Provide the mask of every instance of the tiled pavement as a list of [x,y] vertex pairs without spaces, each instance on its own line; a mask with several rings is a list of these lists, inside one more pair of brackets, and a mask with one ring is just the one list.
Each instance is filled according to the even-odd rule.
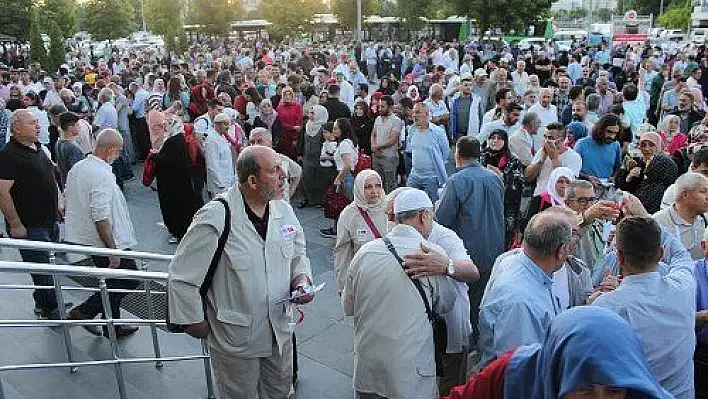
[[[327,285],[311,304],[305,307],[306,317],[297,330],[300,371],[300,380],[295,397],[299,399],[353,399],[351,376],[353,365],[352,353],[353,329],[343,316],[335,286],[332,256],[332,240],[320,237],[318,229],[330,226],[331,221],[325,220],[320,209],[295,210],[305,230],[308,252],[316,282],[326,281]],[[95,398],[118,398],[113,366],[81,367],[77,373],[69,373],[67,369],[15,371],[0,374],[0,380],[6,399],[70,398],[74,399]],[[207,396],[202,361],[166,363],[162,370],[157,370],[152,363],[125,365],[124,370],[129,398],[199,398]],[[0,329],[0,365],[67,361],[60,330],[29,328]],[[169,234],[160,224],[161,218],[156,193],[134,180],[126,185],[126,195],[139,242],[136,250],[171,254],[175,247],[168,244]],[[33,319],[31,292],[0,290],[0,319]],[[78,360],[107,359],[111,356],[107,339],[95,337],[80,328],[73,328],[71,333]],[[186,336],[166,333],[159,331],[163,357],[199,353],[199,342]],[[151,357],[152,351],[149,329],[145,326],[134,336],[123,340],[120,345],[124,357]],[[0,280],[4,284],[31,284],[30,276],[21,274],[2,274]],[[0,252],[0,260],[20,260],[16,250],[5,249]],[[73,291],[66,294],[67,300],[79,303],[88,295]],[[149,263],[148,270],[165,272],[167,264]],[[75,284],[67,279],[65,284]]]

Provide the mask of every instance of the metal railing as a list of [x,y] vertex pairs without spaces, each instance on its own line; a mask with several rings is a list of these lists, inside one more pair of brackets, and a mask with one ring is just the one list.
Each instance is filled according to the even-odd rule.
[[[167,284],[168,273],[147,271],[147,261],[170,262],[173,256],[153,253],[120,250],[5,238],[0,238],[0,248],[8,248],[48,251],[51,264],[19,262],[0,261],[0,273],[31,273],[51,275],[54,282],[53,286],[44,286],[21,284],[0,284],[0,289],[19,290],[53,289],[58,303],[59,320],[0,320],[0,328],[15,328],[58,327],[62,329],[64,343],[68,362],[25,364],[0,366],[0,399],[5,399],[1,375],[9,371],[56,368],[68,368],[71,373],[77,372],[79,367],[113,365],[120,398],[127,399],[126,385],[123,373],[123,365],[127,364],[155,362],[156,368],[161,369],[164,362],[171,362],[203,359],[208,398],[215,398],[214,392],[209,352],[205,340],[201,341],[201,354],[197,355],[162,357],[157,327],[166,325],[165,319],[155,319],[154,309],[152,299],[153,294],[165,295],[165,292],[153,291],[150,286],[150,282],[154,282]],[[111,349],[111,359],[105,360],[76,361],[70,330],[74,326],[100,326],[106,329]],[[150,325],[154,357],[126,358],[120,356],[116,331],[114,327],[122,325]],[[63,291],[77,291],[100,292],[105,318],[89,320],[68,320]],[[94,256],[108,256],[137,260],[140,264],[140,270],[130,270],[61,265],[54,264],[54,252],[63,252]],[[110,303],[109,293],[140,293],[146,296],[147,319],[113,319]],[[90,277],[98,279],[98,288],[86,287],[63,286],[57,276],[78,277]],[[143,282],[144,289],[112,289],[107,286],[107,279],[129,279]]]

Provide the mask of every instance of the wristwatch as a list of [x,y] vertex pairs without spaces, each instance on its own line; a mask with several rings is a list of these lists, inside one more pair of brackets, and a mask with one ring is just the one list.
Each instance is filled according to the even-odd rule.
[[446,275],[451,277],[454,276],[455,272],[454,264],[452,260],[453,259],[448,258],[448,263],[446,273]]

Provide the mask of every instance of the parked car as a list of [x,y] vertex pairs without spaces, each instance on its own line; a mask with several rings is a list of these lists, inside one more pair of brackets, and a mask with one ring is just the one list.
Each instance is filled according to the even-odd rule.
[[523,51],[530,50],[538,50],[543,47],[546,43],[546,39],[539,37],[533,37],[521,39],[518,43],[518,48]]
[[708,29],[706,28],[696,28],[692,30],[690,37],[691,42],[698,45],[707,43],[708,41]]

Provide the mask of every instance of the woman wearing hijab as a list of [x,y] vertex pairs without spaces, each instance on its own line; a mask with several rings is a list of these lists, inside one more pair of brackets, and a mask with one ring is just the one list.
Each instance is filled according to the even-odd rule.
[[662,150],[662,141],[660,135],[655,132],[646,132],[640,136],[639,145],[641,153],[641,157],[634,157],[626,156],[622,165],[615,177],[615,183],[618,188],[633,194],[640,200],[648,212],[652,214],[659,211],[663,194],[670,185],[674,183],[678,176],[678,167],[672,158],[665,155]]
[[504,209],[506,228],[506,248],[511,248],[515,240],[515,235],[520,216],[521,199],[523,188],[525,166],[510,152],[507,132],[501,129],[492,132],[488,140],[487,145],[480,159],[480,163],[496,174],[502,179],[505,188],[504,199]]
[[385,195],[379,174],[372,170],[368,169],[360,172],[356,177],[354,183],[354,201],[346,206],[340,215],[337,224],[337,233],[334,251],[334,259],[337,281],[337,289],[340,294],[343,288],[349,265],[357,251],[366,243],[387,234],[387,221],[385,201]]
[[191,176],[190,160],[184,134],[184,125],[178,116],[172,115],[168,122],[168,127],[159,148],[154,149],[158,152],[154,157],[156,169],[156,183],[160,207],[164,223],[170,233],[175,239],[170,241],[175,243],[181,239],[189,226],[196,211],[202,206],[201,195],[195,190]]
[[588,129],[584,123],[575,121],[570,123],[566,126],[566,133],[565,146],[568,148],[573,148],[576,142],[588,135]]
[[167,117],[162,110],[162,100],[150,102],[148,104],[148,111],[146,115],[151,144],[151,148],[153,152],[158,152],[167,134],[168,134],[169,122]]
[[282,89],[282,98],[277,109],[278,118],[282,121],[282,149],[281,153],[293,159],[297,159],[298,155],[297,149],[297,145],[303,121],[303,110],[301,105],[296,102],[293,89],[289,86]]
[[633,399],[669,399],[674,397],[661,387],[649,369],[641,346],[633,329],[616,314],[608,310],[591,306],[570,308],[554,318],[543,343],[518,347],[505,353],[469,379],[466,384],[455,388],[445,399],[572,399],[590,398]]
[[687,135],[680,131],[680,118],[676,115],[666,115],[658,125],[658,132],[662,139],[662,148],[665,148],[667,154],[671,155],[688,145],[688,140]]
[[153,81],[152,90],[148,98],[148,104],[149,108],[162,111],[167,108],[163,105],[167,96],[166,95],[166,89],[165,84],[163,79],[158,78]]
[[407,97],[412,98],[410,99],[415,103],[421,101],[422,101],[418,88],[414,85],[410,85],[407,91]]
[[533,197],[530,202],[521,224],[521,231],[524,231],[526,226],[531,218],[544,210],[553,206],[565,206],[564,200],[566,187],[575,179],[575,174],[570,168],[564,167],[558,167],[553,170],[548,178],[547,189],[540,194]]
[[354,111],[351,120],[352,127],[357,137],[360,149],[367,155],[371,156],[371,134],[375,120],[375,118],[371,116],[369,108],[365,101],[358,99],[354,106]]
[[259,105],[259,115],[256,116],[253,123],[253,128],[260,127],[265,128],[270,131],[273,138],[273,148],[277,153],[282,153],[283,126],[282,121],[273,108],[271,101],[267,99],[262,99]]
[[327,121],[329,117],[327,109],[323,106],[318,104],[313,106],[309,112],[308,117],[308,121],[305,125],[304,133],[301,139],[302,144],[303,174],[302,178],[305,195],[305,199],[297,206],[300,208],[307,206],[321,206],[324,194],[328,186],[333,179],[336,172],[333,168],[325,168],[321,166],[320,161],[323,139],[322,128]]

